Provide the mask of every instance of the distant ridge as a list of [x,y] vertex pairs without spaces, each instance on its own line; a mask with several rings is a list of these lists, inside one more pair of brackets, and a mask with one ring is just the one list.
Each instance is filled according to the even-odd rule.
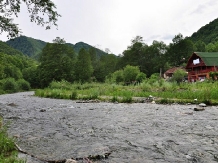
[[7,44],[4,42],[0,41],[0,53],[2,53],[10,55],[24,55],[22,52],[16,49],[12,48]]
[[[8,41],[6,41],[6,45],[7,44],[13,48],[18,50],[24,54],[30,57],[34,58],[38,58],[38,57],[42,50],[45,46],[47,43],[47,42],[29,37],[24,36],[20,36],[20,37],[15,38]],[[106,55],[107,53],[86,43],[82,42],[79,42],[75,44],[76,45],[69,43],[65,43],[68,45],[72,47],[73,47],[74,51],[78,54],[81,48],[83,48],[87,50],[91,49],[89,48],[94,48],[96,52],[96,55],[100,57],[102,55]]]

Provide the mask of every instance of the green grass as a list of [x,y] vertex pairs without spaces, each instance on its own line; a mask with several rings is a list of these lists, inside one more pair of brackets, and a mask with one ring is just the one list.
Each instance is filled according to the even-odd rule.
[[3,163],[25,163],[26,161],[17,158],[18,153],[15,146],[14,141],[13,139],[8,137],[7,130],[5,126],[3,126],[3,121],[1,117],[0,118],[0,162]]
[[35,93],[36,96],[53,98],[65,99],[69,99],[78,100],[76,99],[85,100],[99,99],[102,100],[107,99],[113,102],[117,101],[118,102],[130,103],[134,101],[134,97],[141,97],[146,98],[150,95],[157,98],[157,102],[164,103],[171,103],[175,102],[180,103],[194,103],[193,99],[198,99],[198,102],[205,102],[211,105],[218,103],[218,82],[207,82],[185,83],[176,84],[178,83],[172,83],[161,80],[161,81],[152,82],[148,81],[144,81],[144,82],[135,86],[133,85],[125,86],[116,84],[98,83],[87,83],[83,84],[79,83],[69,83],[64,81],[60,82],[52,82],[48,88],[41,90],[36,90]]

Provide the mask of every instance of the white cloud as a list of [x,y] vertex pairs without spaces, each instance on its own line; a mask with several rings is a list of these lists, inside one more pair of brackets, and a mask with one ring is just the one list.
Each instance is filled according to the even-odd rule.
[[[24,8],[19,18],[16,21],[22,30],[24,35],[50,42],[57,36],[64,38],[66,41],[74,44],[80,41],[82,41],[94,46],[100,45],[102,49],[109,48],[113,53],[118,54],[122,53],[130,44],[133,38],[138,35],[142,36],[146,44],[151,44],[153,40],[162,41],[168,44],[176,34],[181,33],[185,36],[189,36],[203,26],[216,19],[218,4],[216,0],[167,0],[163,1],[159,0],[109,0],[110,1],[102,0],[91,0],[93,1],[81,0],[77,1],[73,0],[54,0],[58,11],[62,16],[58,22],[58,30],[56,30],[54,26],[51,30],[45,30],[41,27],[29,22],[29,18],[26,10]],[[0,39],[3,40],[7,40],[4,33]]]

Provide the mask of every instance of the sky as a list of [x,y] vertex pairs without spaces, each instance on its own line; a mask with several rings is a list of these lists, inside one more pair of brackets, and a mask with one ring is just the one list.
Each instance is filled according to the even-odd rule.
[[[57,37],[63,38],[68,43],[76,44],[78,42],[84,42],[105,51],[107,47],[112,53],[117,55],[122,53],[127,47],[131,45],[131,40],[138,36],[143,37],[144,43],[151,45],[154,40],[158,41],[162,41],[168,45],[177,34],[181,33],[184,37],[189,36],[205,25],[217,18],[218,2],[217,0],[51,0],[56,4],[57,10],[61,16],[58,20],[58,29],[54,26],[49,30],[30,22],[29,15],[25,6],[22,6],[21,11],[18,18],[14,19],[15,23],[19,24],[19,27],[22,31],[22,35],[36,39],[39,39],[43,41],[50,42]],[[2,33],[0,36],[0,40],[7,41],[6,33]]]

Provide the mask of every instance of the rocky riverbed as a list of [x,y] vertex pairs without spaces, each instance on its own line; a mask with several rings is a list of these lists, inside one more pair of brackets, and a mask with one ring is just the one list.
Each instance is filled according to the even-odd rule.
[[[80,103],[70,100],[62,100],[41,98],[33,96],[34,92],[24,92],[14,94],[0,95],[0,113],[4,119],[4,123],[10,122],[8,131],[11,136],[15,137],[17,143],[21,149],[31,155],[44,160],[62,160],[70,158],[86,158],[92,156],[102,156],[92,162],[105,163],[172,163],[178,162],[191,163],[212,163],[218,162],[218,107],[214,106],[206,107],[204,111],[194,111],[195,105],[164,105],[141,103],[126,104],[122,103],[115,104],[113,103]],[[28,163],[41,163],[45,162],[28,156]]]

